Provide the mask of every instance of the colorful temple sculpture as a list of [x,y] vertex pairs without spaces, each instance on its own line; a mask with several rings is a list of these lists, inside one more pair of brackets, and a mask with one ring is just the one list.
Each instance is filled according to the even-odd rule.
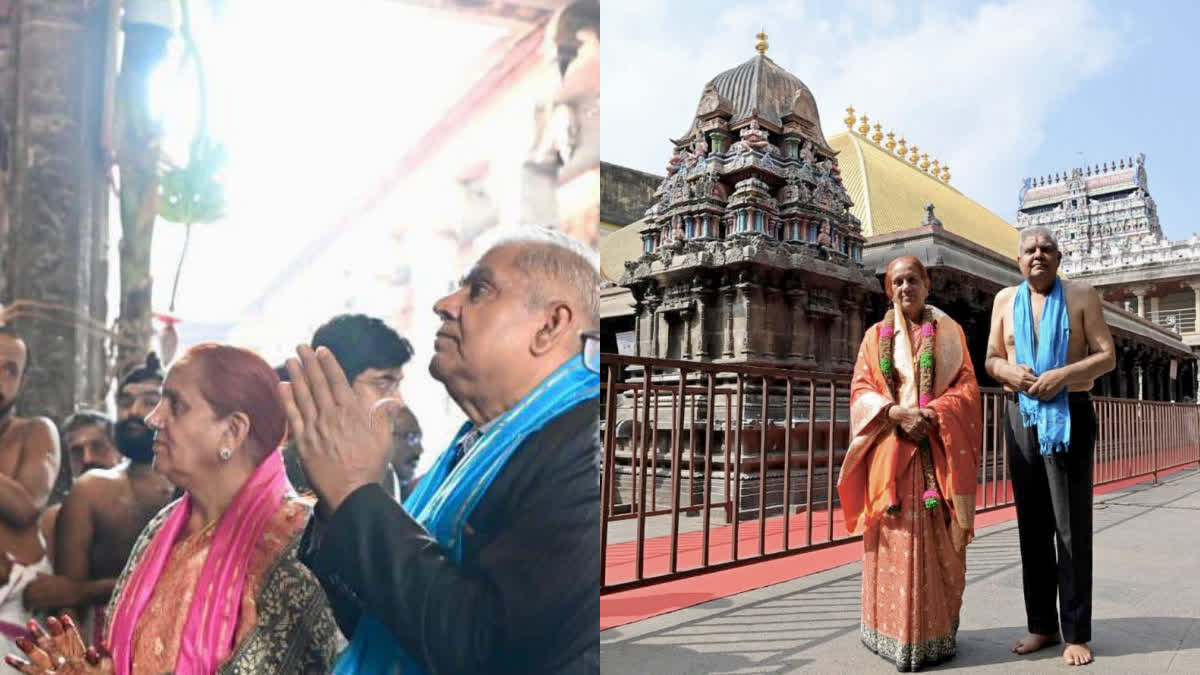
[[863,328],[863,302],[868,294],[879,291],[878,281],[861,263],[863,240],[858,219],[849,210],[852,203],[839,174],[835,154],[823,135],[814,98],[802,81],[767,58],[765,39],[760,35],[758,54],[746,62],[713,78],[704,88],[694,120],[680,140],[675,140],[663,180],[639,228],[643,255],[627,262],[620,283],[631,289],[636,300],[634,329],[640,355],[666,358],[811,367],[826,362],[839,371],[848,369],[854,357],[849,346]]
[[[952,187],[949,166],[904,138],[848,108],[844,131],[825,137],[812,93],[803,82],[766,56],[766,35],[760,34],[752,59],[713,78],[703,88],[695,115],[683,136],[673,142],[665,171],[641,218],[603,235],[600,245],[604,286],[601,291],[602,349],[626,356],[673,361],[624,366],[625,381],[676,385],[679,373],[664,364],[678,361],[730,366],[716,381],[732,386],[741,367],[767,367],[785,373],[844,378],[855,358],[864,329],[883,315],[887,302],[880,283],[888,261],[907,252],[922,258],[934,279],[929,302],[949,312],[964,326],[981,384],[994,386],[982,368],[995,291],[1021,281],[1015,262],[1019,233],[1010,223]],[[638,406],[660,411],[649,424],[656,459],[654,482],[669,485],[673,471],[711,483],[715,502],[732,474],[738,474],[737,517],[757,517],[761,489],[775,514],[783,508],[786,425],[780,379],[765,389],[767,405],[757,391],[744,395],[742,407],[731,409],[727,399],[694,394],[682,427],[670,412],[671,396],[663,394]],[[1177,334],[1110,303],[1104,311],[1124,358],[1115,373],[1098,383],[1096,394],[1175,400],[1195,397],[1194,357]],[[848,439],[847,388],[838,385],[831,424],[828,389],[818,393],[813,405],[791,410],[793,429],[816,429],[812,442],[797,437],[790,446],[818,448],[810,478],[807,461],[792,461],[787,489],[790,504],[827,498],[828,465],[837,466]],[[604,424],[613,426],[615,504],[620,504],[634,484],[634,441],[644,430],[632,396],[624,396]],[[669,466],[672,433],[691,435],[710,419],[714,428],[711,466]],[[629,213],[628,196],[645,193],[646,174],[609,165],[606,176],[631,182],[625,189],[608,185],[602,193],[601,213]],[[746,457],[726,453],[729,425],[739,426]],[[1174,361],[1179,380],[1147,385],[1160,367]]]
[[[1144,154],[1023,180],[1016,227],[1045,226],[1055,232],[1064,250],[1064,273],[1071,278],[1087,281],[1099,290],[1104,298],[1175,334],[1194,351],[1200,350],[1200,331],[1195,320],[1200,311],[1200,235],[1172,242],[1163,235],[1155,203],[1149,191]],[[1109,390],[1115,394],[1164,400],[1194,397],[1196,374],[1193,363],[1133,345],[1118,357],[1129,383],[1117,376]],[[1140,386],[1128,373],[1140,370]],[[1172,387],[1181,387],[1183,392],[1171,391]]]

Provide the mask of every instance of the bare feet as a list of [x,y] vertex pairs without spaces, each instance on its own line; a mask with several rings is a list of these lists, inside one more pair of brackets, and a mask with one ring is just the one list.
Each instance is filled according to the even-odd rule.
[[1085,665],[1093,661],[1092,654],[1087,644],[1078,644],[1068,643],[1064,651],[1064,660],[1067,665]]
[[1061,639],[1059,634],[1046,635],[1034,633],[1030,633],[1013,643],[1012,651],[1018,654],[1026,654],[1031,653],[1049,645],[1057,644]]

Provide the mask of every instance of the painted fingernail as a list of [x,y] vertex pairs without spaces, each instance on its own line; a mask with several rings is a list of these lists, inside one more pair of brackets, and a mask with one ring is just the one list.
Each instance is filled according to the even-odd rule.
[[27,662],[15,656],[11,655],[5,655],[5,662],[10,666],[19,669],[27,665]]
[[63,614],[61,618],[61,622],[64,627],[68,629],[74,629],[75,625],[72,618],[68,615]]
[[61,636],[63,632],[63,628],[59,621],[54,617],[49,617],[47,620],[47,628],[50,635],[56,637]]
[[97,666],[101,662],[101,656],[95,647],[89,647],[85,653],[85,658],[90,665]]
[[41,627],[36,620],[31,619],[27,623],[27,629],[36,639],[44,635],[44,632]]
[[23,651],[27,653],[32,650],[34,645],[28,638],[22,637],[18,637],[15,641],[18,647]]

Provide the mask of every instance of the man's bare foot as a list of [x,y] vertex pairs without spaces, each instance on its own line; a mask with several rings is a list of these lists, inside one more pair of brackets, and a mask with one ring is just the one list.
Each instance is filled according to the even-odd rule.
[[1078,644],[1068,643],[1064,651],[1064,660],[1067,665],[1085,665],[1093,661],[1092,653],[1086,643]]
[[1048,635],[1034,633],[1030,633],[1013,643],[1012,651],[1018,654],[1026,654],[1031,653],[1049,645],[1056,644],[1061,640],[1059,633]]

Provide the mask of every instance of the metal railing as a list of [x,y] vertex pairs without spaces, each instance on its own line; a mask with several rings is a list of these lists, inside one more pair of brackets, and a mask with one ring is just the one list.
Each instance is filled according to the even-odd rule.
[[1196,314],[1194,308],[1165,310],[1161,309],[1156,312],[1148,310],[1145,316],[1153,322],[1178,334],[1190,334],[1196,332]]
[[[846,531],[834,485],[849,441],[849,375],[772,368],[653,359],[606,354],[602,356],[603,435],[602,546],[604,551],[602,591],[606,593],[827,547],[861,538]],[[1098,397],[1094,399],[1099,425],[1094,452],[1094,483],[1098,485],[1150,475],[1200,461],[1200,409],[1195,405]],[[996,388],[983,390],[984,429],[977,498],[980,512],[1012,505],[1004,427],[1005,394]]]

